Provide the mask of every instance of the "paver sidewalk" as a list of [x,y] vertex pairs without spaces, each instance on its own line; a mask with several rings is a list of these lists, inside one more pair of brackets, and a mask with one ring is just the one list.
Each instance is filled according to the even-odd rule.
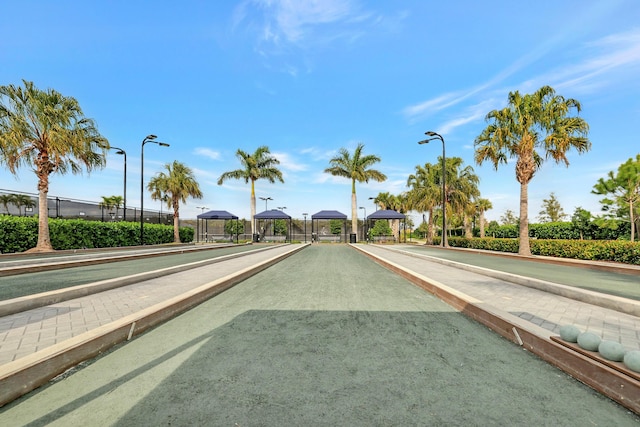
[[[598,335],[603,339],[616,341],[622,344],[629,350],[640,350],[640,318],[613,310],[582,302],[519,285],[448,266],[375,245],[360,246],[367,251],[373,253],[422,275],[436,280],[450,287],[543,328],[548,331],[548,336],[559,335],[560,326],[567,324],[575,325],[583,331],[589,331]],[[585,270],[585,274],[589,274],[589,270]]]

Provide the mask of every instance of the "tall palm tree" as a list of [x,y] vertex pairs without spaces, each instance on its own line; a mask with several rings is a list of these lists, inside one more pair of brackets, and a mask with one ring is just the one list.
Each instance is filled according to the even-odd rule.
[[481,165],[485,160],[491,162],[496,170],[500,164],[506,164],[509,158],[516,158],[515,172],[517,180],[520,184],[519,254],[530,256],[531,252],[529,244],[528,205],[528,184],[539,169],[545,159],[553,159],[557,164],[561,162],[568,166],[567,151],[573,148],[580,154],[589,150],[592,145],[587,137],[588,125],[584,119],[570,114],[574,111],[579,114],[581,106],[577,100],[556,95],[555,90],[549,86],[543,86],[534,93],[522,95],[517,91],[509,93],[507,107],[489,112],[485,119],[490,123],[475,140],[475,161]]
[[368,183],[371,179],[380,182],[385,181],[387,177],[379,171],[374,169],[369,168],[374,164],[380,162],[380,158],[375,155],[363,155],[362,151],[365,145],[359,142],[352,156],[346,148],[341,148],[338,155],[329,160],[330,166],[323,171],[334,176],[347,178],[351,180],[352,225],[351,230],[357,234],[357,210],[356,181]]
[[416,173],[409,176],[407,182],[407,186],[411,188],[408,193],[408,201],[411,210],[415,210],[419,212],[428,212],[428,217],[427,242],[432,244],[434,237],[434,209],[442,201],[441,192],[441,186],[438,185],[435,178],[436,171],[440,167],[426,162],[424,166],[416,165]]
[[485,222],[484,213],[488,210],[493,208],[491,201],[487,199],[483,198],[478,198],[476,202],[477,211],[479,218],[480,237],[483,238],[485,237]]
[[85,117],[76,99],[64,96],[53,89],[41,90],[35,87],[33,83],[23,80],[24,88],[13,85],[0,86],[0,155],[12,174],[16,174],[19,167],[23,164],[32,166],[38,179],[39,221],[37,246],[29,251],[53,251],[49,235],[47,198],[49,187],[49,178],[52,173],[81,173],[83,167],[90,171],[94,168],[104,166],[109,143],[98,131],[93,120]]
[[150,192],[153,200],[167,200],[167,207],[173,210],[174,242],[180,244],[179,225],[179,208],[180,202],[185,203],[188,197],[201,199],[203,195],[195,178],[191,169],[182,163],[175,161],[164,165],[165,171],[157,173],[148,183],[147,188]]
[[222,185],[227,179],[242,179],[247,183],[251,182],[251,194],[250,198],[251,204],[251,226],[252,234],[256,233],[254,217],[256,213],[255,182],[259,179],[266,179],[272,184],[277,180],[284,183],[281,171],[275,166],[280,163],[278,159],[270,155],[269,147],[260,145],[252,155],[240,149],[237,150],[236,156],[242,164],[242,168],[226,172],[221,175],[218,180],[218,185]]

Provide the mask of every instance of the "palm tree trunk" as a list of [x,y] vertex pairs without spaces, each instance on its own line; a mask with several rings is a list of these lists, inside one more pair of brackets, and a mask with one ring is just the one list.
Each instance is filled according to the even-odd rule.
[[35,252],[46,251],[52,251],[53,249],[50,239],[48,220],[48,201],[47,197],[48,193],[47,189],[48,185],[40,183],[39,186],[39,203],[38,234],[37,246],[31,250]]
[[173,201],[174,218],[173,216],[174,239],[174,243],[181,243],[181,241],[179,233],[179,200],[177,199]]
[[528,214],[528,183],[521,183],[520,192],[520,211],[519,234],[519,255],[527,256],[531,256],[531,253],[529,239]]
[[357,201],[355,189],[355,181],[353,181],[353,186],[351,199],[352,205],[352,219],[351,232],[352,234],[356,233],[356,241],[360,241],[357,235]]
[[429,217],[428,222],[428,229],[427,238],[428,244],[432,245],[433,243],[435,232],[434,220],[433,209],[430,209],[428,212]]
[[250,210],[251,216],[250,221],[251,219],[251,224],[252,240],[254,235],[256,234],[256,226],[255,222],[256,208],[255,187],[255,182],[253,179],[251,182],[251,193]]
[[485,237],[484,220],[485,222],[484,215],[484,211],[481,210],[480,212],[479,219],[480,225],[479,223],[480,233],[480,238],[484,238]]
[[631,232],[630,238],[631,242],[634,242],[635,232],[635,228],[634,207],[633,202],[631,199],[629,203],[630,215],[630,219],[631,227],[630,234]]

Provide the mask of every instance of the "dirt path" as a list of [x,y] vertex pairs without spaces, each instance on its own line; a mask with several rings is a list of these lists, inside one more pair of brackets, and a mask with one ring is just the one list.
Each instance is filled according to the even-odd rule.
[[339,425],[564,425],[638,425],[639,418],[520,348],[465,317],[432,296],[392,274],[346,245],[313,245],[179,317],[138,338],[50,386],[1,409],[0,425],[218,425],[222,426]]

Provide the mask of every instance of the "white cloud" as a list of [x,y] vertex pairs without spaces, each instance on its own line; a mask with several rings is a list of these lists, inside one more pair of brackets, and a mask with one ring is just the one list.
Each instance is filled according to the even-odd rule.
[[218,151],[212,150],[208,148],[199,147],[194,149],[194,154],[198,156],[201,156],[209,158],[213,160],[219,160],[220,158],[220,154]]
[[274,157],[280,162],[280,165],[283,169],[291,171],[304,171],[308,169],[308,165],[301,163],[296,159],[292,158],[290,154],[282,152],[275,152],[270,154]]

